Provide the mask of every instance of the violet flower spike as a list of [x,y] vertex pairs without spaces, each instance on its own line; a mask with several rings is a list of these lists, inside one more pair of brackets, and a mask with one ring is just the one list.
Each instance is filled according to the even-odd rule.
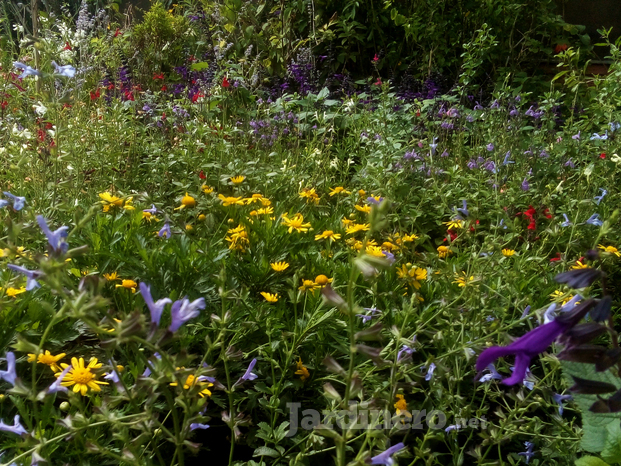
[[171,315],[172,321],[169,330],[173,333],[177,331],[184,323],[199,315],[201,310],[205,309],[205,298],[200,298],[191,302],[186,297],[182,300],[175,301],[172,305],[171,310]]
[[570,395],[565,395],[557,394],[555,393],[552,397],[553,401],[557,403],[558,405],[558,411],[560,416],[562,416],[564,409],[563,402],[572,400],[574,398]]
[[42,215],[37,215],[36,219],[41,229],[47,237],[49,244],[54,252],[66,253],[68,249],[68,245],[65,240],[68,235],[68,226],[63,226],[52,232],[47,224],[46,220]]
[[67,374],[72,368],[70,364],[68,367],[63,370],[57,378],[57,380],[50,385],[46,391],[47,394],[51,394],[59,392],[66,392],[68,391],[67,387],[62,386],[61,384],[64,378]]
[[9,205],[9,201],[2,199],[0,199],[0,208],[3,208]]
[[190,426],[190,431],[193,431],[199,429],[205,430],[211,427],[207,424],[195,423],[191,423]]
[[148,286],[143,282],[139,283],[140,292],[146,304],[149,309],[151,316],[151,322],[158,326],[164,309],[166,305],[172,303],[172,300],[168,298],[164,298],[154,302],[150,292],[150,286]]
[[6,424],[0,419],[0,431],[9,432],[18,435],[25,435],[29,433],[24,428],[20,422],[20,416],[15,414],[14,421],[14,425]]
[[15,360],[15,356],[13,352],[7,352],[6,354],[7,370],[4,371],[0,370],[0,379],[4,380],[14,386],[17,378]]
[[564,164],[565,167],[569,166],[571,169],[575,168],[575,165],[571,159],[568,159]]
[[405,448],[404,444],[401,442],[389,448],[383,452],[371,458],[371,465],[379,465],[390,466],[394,465],[394,461],[391,457],[393,454]]
[[535,455],[534,451],[533,453],[534,443],[530,442],[524,442],[525,447],[526,446],[527,450],[524,452],[519,452],[518,455],[526,457],[525,458],[525,464],[529,464],[530,459],[535,456]]
[[7,267],[15,272],[23,274],[27,277],[26,291],[30,291],[33,289],[40,287],[40,285],[36,280],[44,274],[38,270],[29,270],[23,267],[12,264],[8,264]]
[[16,196],[12,194],[9,192],[3,192],[3,194],[11,200],[13,204],[13,210],[18,211],[22,210],[25,205],[26,199],[25,197]]
[[596,200],[596,204],[599,205],[601,201],[608,193],[606,189],[600,188],[599,189],[602,195],[596,196],[593,198]]
[[528,191],[530,188],[530,186],[527,178],[524,178],[524,179],[521,185],[521,189],[524,191]]

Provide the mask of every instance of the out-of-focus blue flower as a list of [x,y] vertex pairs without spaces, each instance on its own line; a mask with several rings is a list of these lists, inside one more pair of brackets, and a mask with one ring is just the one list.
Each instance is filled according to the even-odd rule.
[[26,290],[29,291],[35,288],[41,287],[37,280],[44,274],[38,270],[28,270],[23,267],[12,264],[8,264],[7,267],[12,270],[19,273],[23,274],[27,277]]
[[0,208],[3,208],[9,205],[10,204],[9,201],[2,199],[0,199]]
[[211,427],[207,424],[195,423],[191,423],[190,426],[190,430],[193,431],[199,429],[207,429]]
[[594,133],[591,137],[590,140],[607,140],[608,138],[608,130],[606,130],[604,135],[601,135],[601,137],[598,133]]
[[540,158],[549,158],[549,155],[545,149],[542,149],[539,155]]
[[7,352],[5,359],[7,363],[7,370],[0,370],[0,379],[4,380],[14,386],[15,385],[15,381],[17,377],[16,371],[15,356],[13,352]]
[[69,78],[71,78],[75,77],[76,71],[76,70],[73,66],[69,65],[60,66],[54,61],[51,62],[55,69],[55,74]]
[[59,392],[66,392],[68,391],[67,387],[62,386],[61,384],[64,378],[67,374],[73,367],[70,365],[62,371],[58,376],[56,381],[51,384],[48,388],[46,392],[47,394],[51,394]]
[[357,314],[356,316],[361,318],[363,324],[367,323],[369,321],[373,318],[380,314],[382,314],[382,311],[374,307],[370,308],[365,308],[363,309],[369,313],[370,314],[364,315],[366,314]]
[[379,465],[390,466],[394,465],[394,461],[391,457],[393,454],[402,449],[406,447],[401,442],[389,448],[383,452],[371,458],[371,465]]
[[527,450],[524,452],[519,452],[518,455],[526,457],[525,458],[525,464],[529,464],[530,459],[534,457],[535,453],[533,452],[534,444],[535,443],[529,442],[524,442],[524,446],[525,445]]
[[158,210],[153,203],[152,206],[150,209],[144,209],[143,212],[149,213],[153,215],[155,215],[158,211]]
[[580,130],[578,133],[572,136],[572,139],[577,140],[581,139],[580,138],[581,132]]
[[29,433],[24,428],[20,422],[20,416],[15,414],[14,421],[14,425],[6,424],[0,419],[0,431],[9,432],[18,435],[25,435]]
[[599,188],[601,195],[593,197],[596,201],[596,204],[599,205],[601,201],[607,194],[607,190],[602,188]]
[[556,303],[551,303],[545,312],[543,316],[543,323],[544,325],[549,323],[553,321],[556,316],[556,307],[557,307]]
[[498,100],[494,100],[494,101],[491,106],[491,109],[496,109],[500,108],[500,104],[499,104]]
[[394,254],[388,251],[383,251],[383,253],[386,259],[390,264],[390,265],[394,264],[396,260]]
[[445,428],[445,432],[448,433],[454,430],[458,430],[462,427],[458,424],[454,425],[449,425],[449,426]]
[[528,315],[530,311],[531,307],[529,304],[524,310],[521,316],[521,319],[523,319],[528,316]]
[[494,150],[494,145],[493,143],[489,143],[486,147],[486,149],[490,152]]
[[568,159],[564,164],[565,167],[575,168],[575,165],[571,159]]
[[[417,351],[412,347],[404,344],[398,352],[397,357],[397,361],[398,363],[411,358],[412,354]],[[413,345],[416,338],[415,336],[412,341],[412,345]]]
[[507,229],[507,227],[508,226],[504,225],[504,219],[501,219],[500,224],[499,222],[499,227],[502,227],[503,229]]
[[524,178],[524,179],[521,185],[521,189],[524,191],[528,191],[530,188],[530,186],[527,178]]
[[28,76],[41,76],[41,72],[40,72],[25,64],[20,62],[13,62],[13,66],[18,69],[22,70],[22,74],[18,76],[21,80],[22,79]]
[[609,125],[611,132],[613,132],[621,128],[621,124],[616,122],[610,122]]
[[63,226],[54,231],[49,228],[46,221],[44,217],[40,215],[37,215],[36,219],[42,231],[43,231],[47,238],[50,246],[54,252],[66,253],[68,249],[68,245],[65,240],[68,235],[68,226]]
[[431,154],[433,155],[436,153],[437,147],[438,144],[436,142],[438,138],[436,138],[438,137],[434,138],[433,143],[430,143],[429,145],[431,149]]
[[430,381],[436,368],[436,367],[435,363],[431,363],[428,368],[427,373],[425,376],[425,380],[428,381]]
[[172,321],[169,330],[174,333],[186,322],[199,315],[201,310],[205,309],[205,298],[200,298],[191,302],[186,297],[182,300],[175,301],[172,305],[171,310],[171,315]]
[[116,365],[112,362],[114,361],[109,360],[108,363],[112,368],[111,372],[103,376],[104,379],[111,381],[116,384],[120,383],[120,379],[117,372],[116,367]]
[[502,165],[505,166],[509,164],[515,163],[514,161],[510,160],[511,155],[511,151],[508,151],[505,155]]
[[485,370],[489,371],[491,373],[483,375],[479,380],[479,382],[484,383],[493,380],[493,379],[502,380],[502,375],[497,372],[493,363],[490,363]]
[[373,197],[368,197],[366,201],[369,204],[374,205],[378,205],[385,199],[382,197],[380,197],[379,200]]
[[603,223],[601,219],[599,218],[599,214],[595,213],[586,221],[586,223],[592,225],[597,226],[599,227],[603,225]]
[[449,153],[446,149],[442,152],[441,157],[448,157],[449,155]]
[[150,292],[150,286],[148,286],[143,282],[139,283],[140,292],[150,311],[151,318],[151,322],[158,326],[160,322],[161,316],[166,305],[172,303],[172,300],[168,298],[163,298],[154,303],[152,296]]
[[18,211],[22,210],[25,205],[26,199],[25,197],[16,196],[12,194],[9,192],[3,192],[3,193],[6,197],[10,198],[13,204],[14,211]]
[[165,236],[168,240],[170,238],[172,234],[169,222],[166,222],[163,227],[162,227],[158,233],[158,236],[161,237]]
[[563,227],[567,227],[573,225],[573,224],[568,218],[567,214],[564,213],[562,214],[565,220],[565,221],[561,223],[562,228]]
[[469,216],[469,212],[467,208],[467,202],[466,200],[462,200],[462,208],[457,208],[457,211],[463,215],[465,217]]
[[562,416],[564,409],[563,402],[566,401],[572,400],[574,398],[570,395],[565,395],[557,394],[555,393],[552,397],[553,401],[557,403],[558,405],[558,411],[560,416]]
[[[144,371],[142,375],[142,377],[148,377],[151,375],[153,366],[152,365],[151,361],[147,361],[147,367]],[[154,356],[157,360],[161,360],[161,356],[158,352],[154,353]]]

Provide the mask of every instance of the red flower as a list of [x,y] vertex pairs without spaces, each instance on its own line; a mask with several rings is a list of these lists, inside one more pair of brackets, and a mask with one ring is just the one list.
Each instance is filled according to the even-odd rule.
[[100,97],[100,90],[98,89],[97,88],[95,92],[91,91],[90,94],[90,98],[92,102]]
[[156,80],[163,80],[164,78],[164,74],[162,73],[158,74],[154,74],[153,79]]
[[561,253],[559,252],[557,252],[555,257],[551,258],[550,261],[550,262],[554,262],[562,260]]
[[604,159],[606,158],[606,154],[605,153],[601,153],[599,156],[600,159]]
[[554,50],[555,54],[565,51],[568,49],[568,45],[566,44],[557,44]]
[[377,81],[374,84],[374,85],[379,86],[383,85],[382,84],[381,78],[378,77]]
[[199,93],[194,94],[192,98],[192,102],[196,102],[199,98],[204,97],[204,94],[201,92],[197,92]]
[[45,126],[45,130],[46,129],[48,130],[53,129],[53,124],[49,122],[47,122]]
[[554,217],[549,213],[549,208],[545,208],[543,212],[543,214],[546,218],[551,219]]
[[531,220],[527,228],[527,229],[532,230],[536,230],[536,223],[534,219],[532,220]]
[[0,107],[4,110],[8,105],[8,101],[5,100],[0,103]]
[[204,173],[202,169],[199,174],[199,178],[202,179],[206,179],[206,175]]
[[73,106],[67,103],[64,103],[63,106],[63,108],[70,108]]
[[161,91],[163,92],[167,90],[167,86],[165,84],[163,87],[162,85]]
[[66,42],[66,44],[63,50],[72,50],[72,48],[69,43],[70,42]]
[[377,62],[379,59],[378,55],[376,54],[375,53],[373,60],[375,62]]
[[222,87],[225,88],[229,88],[230,86],[230,84],[226,76],[225,76],[222,81]]
[[113,90],[115,86],[114,85],[113,83],[110,83],[107,87],[108,90]]
[[39,129],[37,131],[37,136],[39,141],[42,142],[45,140],[46,136],[45,130]]
[[129,101],[135,101],[135,99],[133,93],[129,91],[125,91],[125,99]]
[[451,241],[455,241],[455,240],[458,236],[457,232],[451,229],[448,229],[447,232],[448,233],[451,240]]
[[120,28],[117,28],[114,34],[114,37],[119,37],[117,36],[122,35],[122,31],[121,33]]
[[161,119],[164,120],[166,120],[167,116],[166,118],[166,113],[164,112],[163,111]]

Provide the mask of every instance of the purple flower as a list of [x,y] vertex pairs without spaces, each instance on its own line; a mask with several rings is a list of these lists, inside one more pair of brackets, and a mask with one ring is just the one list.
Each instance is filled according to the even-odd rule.
[[211,427],[207,424],[195,423],[191,423],[190,426],[190,430],[193,431],[199,429],[207,429]]
[[66,253],[68,248],[68,244],[64,241],[68,234],[68,226],[63,226],[54,231],[50,230],[44,217],[38,214],[36,218],[41,229],[47,237],[49,244],[54,252]]
[[164,298],[154,302],[150,292],[150,286],[148,286],[143,282],[139,283],[140,292],[150,311],[151,317],[151,322],[158,326],[159,326],[160,321],[162,313],[166,304],[172,303],[172,300],[168,298]]
[[449,425],[446,429],[445,427],[445,432],[448,433],[452,431],[453,430],[458,430],[462,427],[458,424],[454,425]]
[[600,136],[598,133],[594,133],[591,137],[590,140],[607,140],[608,138],[608,130],[606,130],[604,135]]
[[[151,361],[147,361],[147,367],[144,371],[142,375],[142,377],[148,377],[151,375],[153,366]],[[161,360],[161,358],[160,354],[156,352],[155,354],[154,352],[154,356],[157,360]]]
[[499,104],[498,100],[494,100],[494,101],[491,106],[491,109],[496,109],[500,108],[500,104]]
[[525,177],[521,185],[521,189],[524,191],[528,191],[530,188],[529,182],[528,181]]
[[493,143],[489,143],[486,147],[486,149],[490,152],[494,150],[494,145]]
[[16,196],[12,194],[9,192],[3,192],[3,193],[6,197],[10,198],[13,204],[14,211],[18,211],[22,210],[25,205],[26,199],[25,197]]
[[378,455],[371,458],[371,465],[378,465],[391,466],[394,464],[394,460],[390,457],[396,452],[401,450],[405,447],[403,443],[399,443],[394,445]]
[[205,309],[205,301],[203,297],[191,302],[186,297],[182,300],[175,301],[172,305],[171,310],[171,315],[172,321],[169,330],[174,333],[186,322],[200,314],[200,310]]
[[411,358],[412,354],[416,351],[415,349],[409,346],[405,345],[403,345],[399,351],[397,355],[397,361],[398,363],[403,361],[404,360]]
[[56,381],[51,384],[48,388],[46,392],[47,394],[51,394],[59,392],[66,392],[68,391],[67,387],[62,386],[61,384],[64,378],[67,374],[73,367],[70,365],[62,371],[58,376]]
[[565,167],[569,166],[571,169],[575,168],[575,165],[571,159],[568,159],[564,164]]
[[555,320],[547,324],[542,325],[530,331],[509,345],[504,347],[495,346],[487,349],[479,355],[476,365],[477,371],[482,371],[499,358],[511,354],[515,355],[516,360],[515,365],[515,369],[511,377],[503,380],[502,383],[506,385],[514,385],[523,381],[532,358],[546,350],[552,343],[559,336],[569,329],[573,323]]
[[465,217],[469,216],[469,212],[467,208],[467,202],[466,200],[462,200],[462,208],[457,208],[457,211],[463,215]]
[[438,144],[435,142],[437,139],[438,138],[434,138],[434,142],[429,144],[429,145],[431,149],[431,153],[433,156],[436,152],[437,146]]
[[564,408],[563,403],[564,401],[568,401],[573,399],[574,398],[570,395],[566,395],[556,394],[556,393],[552,396],[554,403],[555,401],[558,405],[558,411],[560,416],[562,416]]
[[431,363],[428,368],[427,373],[425,376],[425,380],[428,381],[430,381],[436,368],[436,367],[435,363]]
[[539,157],[542,158],[549,158],[549,155],[545,149],[544,149],[540,152]]
[[15,414],[14,421],[13,425],[6,424],[0,419],[0,431],[9,432],[18,435],[24,435],[28,434],[24,427],[20,423],[20,416]]
[[512,151],[508,151],[506,154],[504,159],[502,165],[505,166],[509,164],[515,163],[515,162],[510,160],[511,152]]
[[171,230],[169,222],[166,222],[163,227],[162,227],[158,233],[158,236],[161,237],[165,236],[167,239],[171,237]]
[[580,135],[581,131],[578,132],[578,133],[572,136],[572,139],[577,140],[581,139],[580,138]]
[[565,220],[561,225],[563,227],[567,227],[573,225],[573,223],[568,220],[567,214],[564,213],[562,214]]
[[529,464],[530,459],[535,455],[533,451],[534,445],[534,443],[530,442],[524,442],[525,447],[526,446],[527,450],[524,452],[519,452],[518,455],[526,457],[525,458],[525,464]]
[[364,324],[371,320],[372,318],[376,317],[376,314],[382,314],[382,311],[374,307],[370,308],[364,308],[364,310],[369,312],[369,314],[367,315],[361,314],[357,314],[356,316],[361,318],[362,319],[362,323]]
[[28,76],[41,76],[41,72],[40,72],[25,64],[20,62],[13,62],[13,66],[23,71],[21,75],[17,76],[21,79],[22,79]]
[[375,205],[379,205],[384,199],[383,197],[380,197],[379,200],[374,198],[375,197],[368,197],[366,201],[369,204]]
[[491,373],[483,375],[479,380],[479,382],[484,383],[489,381],[493,379],[502,380],[502,375],[499,374],[495,368],[494,364],[490,363],[486,369]]
[[55,61],[51,62],[55,69],[55,74],[66,77],[71,78],[75,77],[76,72],[76,70],[73,66],[69,65],[59,66]]
[[449,152],[446,150],[444,150],[441,155],[441,157],[447,157],[449,156]]
[[528,316],[528,315],[530,311],[531,307],[529,304],[524,310],[521,316],[521,319],[523,319]]
[[598,226],[598,227],[603,225],[603,223],[599,217],[599,214],[595,213],[587,220],[586,219],[586,223],[594,226]]
[[608,194],[606,189],[600,188],[598,189],[601,191],[601,195],[599,196],[595,196],[594,199],[596,200],[596,204],[599,205],[602,199]]
[[252,372],[256,364],[257,360],[255,357],[250,363],[246,371],[245,372],[235,384],[236,385],[240,384],[247,380],[250,381],[254,380],[258,378],[258,376]]
[[34,271],[26,269],[23,267],[11,264],[8,264],[7,267],[12,270],[19,273],[23,274],[27,277],[26,290],[29,291],[35,288],[40,287],[40,284],[36,280],[44,274],[40,270],[34,270]]
[[493,173],[495,173],[497,172],[495,163],[493,160],[489,160],[484,163],[483,168]]
[[7,370],[4,371],[0,370],[0,379],[4,380],[14,386],[15,385],[15,381],[17,377],[16,371],[15,356],[13,352],[7,352],[6,355],[7,366]]
[[152,206],[150,209],[144,209],[143,212],[149,213],[153,215],[155,215],[158,211],[158,210],[153,203]]
[[383,253],[386,259],[390,264],[391,266],[396,260],[394,254],[388,251],[383,251]]

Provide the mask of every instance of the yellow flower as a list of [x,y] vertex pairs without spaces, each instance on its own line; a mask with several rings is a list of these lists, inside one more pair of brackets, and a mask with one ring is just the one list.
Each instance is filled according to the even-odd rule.
[[281,262],[271,263],[270,265],[273,270],[277,272],[281,272],[285,270],[289,267],[290,264],[286,262],[282,261]]
[[318,204],[320,200],[319,196],[316,192],[315,188],[304,188],[299,194],[300,197],[306,199],[307,204],[308,203],[313,203]]
[[159,220],[155,215],[150,213],[151,212],[144,212],[143,210],[142,214],[142,218],[143,220],[147,220],[150,224],[153,221],[159,221]]
[[318,275],[315,279],[315,284],[321,287],[323,287],[332,282],[333,280],[332,278],[328,278],[326,275],[320,274],[322,275]]
[[[199,386],[199,395],[204,398],[206,395],[207,397],[211,396],[211,391],[207,389],[213,386],[213,383],[200,381],[199,378],[195,377],[193,374],[188,375],[184,384],[183,383],[183,387],[186,391],[195,386]],[[170,386],[178,386],[178,382],[170,383]]]
[[502,249],[502,251],[501,251],[503,256],[510,257],[514,255],[515,254],[515,250],[509,249]]
[[18,295],[26,292],[26,288],[22,286],[22,287],[19,288],[15,288],[11,287],[7,288],[5,294],[9,297],[15,297]]
[[245,248],[249,243],[249,238],[248,234],[243,225],[238,225],[238,227],[228,230],[227,233],[229,236],[225,237],[225,240],[230,243],[229,249],[238,251],[245,252]]
[[[96,380],[97,375],[92,372],[92,369],[97,369],[102,367],[102,364],[98,362],[97,358],[91,358],[91,359],[86,367],[83,358],[78,359],[74,357],[71,360],[71,368],[62,380],[61,385],[66,387],[73,386],[73,392],[77,393],[80,392],[82,396],[85,396],[89,388],[93,391],[97,392],[101,391],[99,385],[103,384],[106,385],[109,383]],[[69,365],[61,362],[61,369],[66,369]],[[59,377],[62,372],[57,372],[56,376]]]
[[123,205],[123,201],[121,198],[111,195],[109,192],[99,193],[99,197],[103,200],[101,202],[103,206],[103,211],[108,212],[111,207],[120,207]]
[[196,199],[195,199],[187,193],[184,194],[186,195],[181,198],[181,204],[179,207],[175,207],[175,210],[179,210],[184,209],[187,207],[195,207],[196,205]]
[[353,221],[344,217],[341,221],[343,225],[344,226],[346,227],[354,223]]
[[198,220],[200,221],[204,221],[206,219],[206,215],[205,214],[201,214],[198,216]]
[[368,231],[370,228],[370,224],[366,223],[368,224],[353,224],[347,227],[346,229],[346,233],[347,235],[351,235],[361,231]]
[[570,269],[583,269],[590,268],[588,265],[579,260],[577,260],[575,265],[571,266]]
[[573,295],[569,295],[565,297],[565,293],[562,292],[558,290],[556,290],[548,296],[552,297],[552,301],[561,302],[562,307],[563,306],[569,302],[574,297]]
[[214,188],[204,184],[201,187],[203,193],[208,194],[212,193],[214,192]]
[[61,370],[57,362],[67,355],[65,353],[61,353],[55,356],[52,355],[48,349],[43,353],[39,353],[38,355],[32,354],[28,354],[28,362],[33,362],[37,359],[37,363],[48,365],[55,373]]
[[130,197],[125,200],[125,204],[123,207],[123,209],[127,210],[131,210],[131,211],[135,210],[135,207],[132,205],[133,201],[133,197]]
[[245,179],[247,177],[243,176],[234,176],[236,177],[231,177],[230,180],[234,185],[238,185],[242,183]]
[[307,232],[311,225],[310,223],[304,223],[304,218],[302,214],[298,213],[290,219],[283,215],[282,222],[283,226],[288,227],[288,233],[292,233],[295,229],[298,233],[303,232]]
[[439,257],[440,258],[446,258],[449,254],[453,253],[452,252],[449,247],[445,246],[439,246],[437,249]]
[[410,235],[406,234],[400,239],[405,243],[406,242],[412,242],[417,239],[419,239],[419,237],[417,235],[413,234]]
[[472,276],[468,277],[465,272],[462,272],[462,275],[456,275],[455,281],[452,282],[458,284],[459,287],[464,287],[470,282],[474,280],[474,276]]
[[396,269],[397,276],[402,279],[406,280],[417,290],[421,288],[420,281],[427,279],[428,273],[426,269],[418,267],[413,267],[410,263],[403,265],[399,268]]
[[[269,203],[269,201],[260,194],[254,194],[249,198],[243,199],[246,204],[256,203],[255,202],[259,203],[263,203],[266,199]],[[269,204],[270,203],[266,204],[269,205]]]
[[104,273],[103,276],[107,281],[115,281],[119,279],[118,276],[117,272],[112,272],[114,273]]
[[331,230],[325,230],[324,232],[319,235],[315,235],[315,241],[318,241],[324,239],[329,239],[331,243],[341,238],[341,234],[336,234]]
[[260,294],[264,297],[267,302],[271,303],[275,303],[278,301],[279,297],[279,295],[277,294],[273,294],[265,292],[260,292]]
[[359,211],[367,214],[371,212],[371,206],[369,205],[364,205],[362,206],[358,205],[354,205],[355,209]]
[[448,229],[458,229],[462,228],[463,221],[458,219],[454,219],[456,220],[451,220],[447,222],[443,222],[443,224],[447,225]]
[[186,224],[185,226],[185,230],[188,231],[192,231],[194,229],[192,225],[190,224]]
[[308,370],[303,364],[301,358],[298,358],[300,359],[296,362],[297,366],[297,371],[296,369],[295,375],[300,375],[300,380],[304,381],[310,377],[310,374]]
[[304,280],[303,279],[302,284],[298,289],[305,292],[308,291],[314,292],[317,289],[321,287],[321,286],[316,284],[313,280]]
[[232,205],[244,205],[244,200],[243,202],[242,197],[228,197],[221,194],[219,194],[218,197],[222,202],[224,207]]
[[136,291],[137,283],[134,281],[130,279],[123,279],[121,284],[120,285],[116,285],[116,288],[123,287],[121,288],[130,289],[134,294]]
[[618,249],[613,246],[604,246],[600,244],[599,246],[597,247],[607,253],[614,254],[618,257],[621,257],[621,253],[618,250]]
[[404,398],[405,397],[401,394],[397,394],[396,396],[397,400],[394,405],[396,412],[397,415],[401,415],[402,413],[407,417],[412,417],[411,413],[407,410],[407,403]]
[[371,256],[383,258],[387,257],[386,256],[383,251],[381,247],[377,246],[369,245],[367,244],[365,251],[365,253]]
[[341,186],[334,188],[332,188],[329,194],[331,197],[338,194],[352,194],[343,187],[339,187]]
[[381,246],[384,249],[390,251],[395,248],[395,245],[388,241],[384,242],[383,242]]

